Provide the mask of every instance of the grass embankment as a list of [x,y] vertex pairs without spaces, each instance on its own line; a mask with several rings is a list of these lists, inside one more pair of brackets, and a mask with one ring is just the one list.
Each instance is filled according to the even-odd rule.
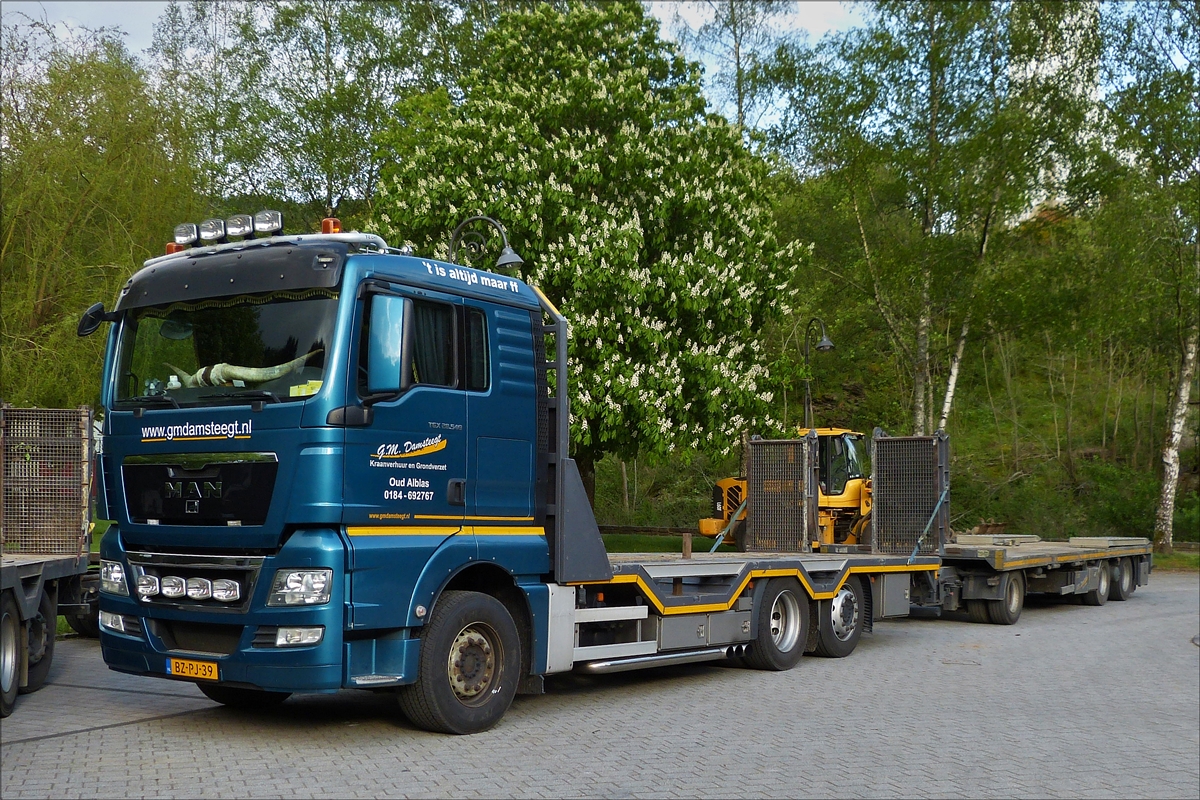
[[1200,572],[1200,552],[1187,552],[1177,551],[1169,555],[1155,554],[1153,558],[1154,571],[1164,570],[1173,571],[1183,571]]

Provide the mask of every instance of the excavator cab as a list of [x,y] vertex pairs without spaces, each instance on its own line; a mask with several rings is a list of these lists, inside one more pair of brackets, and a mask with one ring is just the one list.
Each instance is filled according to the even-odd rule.
[[[854,545],[868,542],[870,537],[871,490],[869,472],[860,449],[865,434],[842,428],[817,428],[819,493],[818,498],[818,538],[812,542],[815,550],[822,545]],[[716,482],[713,491],[713,517],[699,520],[699,531],[703,536],[718,537],[725,531],[724,541],[741,548],[741,533],[744,529],[745,509],[739,509],[746,494],[746,480],[742,478],[725,478]],[[797,437],[808,435],[809,428],[797,430]],[[733,514],[738,514],[735,524],[728,524]]]

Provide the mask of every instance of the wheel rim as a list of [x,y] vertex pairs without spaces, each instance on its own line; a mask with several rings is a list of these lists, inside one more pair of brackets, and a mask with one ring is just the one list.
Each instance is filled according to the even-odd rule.
[[844,585],[831,602],[831,614],[832,630],[836,638],[840,641],[847,641],[854,633],[858,625],[859,606],[858,599],[855,593]]
[[483,705],[490,697],[499,678],[498,666],[503,660],[503,648],[498,635],[491,627],[482,623],[474,623],[463,628],[456,636],[451,646],[447,664],[447,673],[451,687],[457,699],[465,705],[472,706]]
[[801,625],[799,604],[795,596],[791,591],[785,590],[778,595],[772,605],[770,619],[772,641],[779,652],[788,653],[795,647],[799,637]]
[[1118,566],[1120,577],[1120,587],[1123,593],[1128,593],[1132,582],[1132,569],[1128,564],[1123,562]]
[[6,694],[11,691],[16,680],[17,658],[17,638],[18,628],[15,617],[9,613],[4,613],[0,620],[0,639],[4,640],[0,648],[0,692]]
[[1008,584],[1007,593],[1007,606],[1010,614],[1014,614],[1019,610],[1021,593],[1019,583],[1014,579],[1010,579]]
[[1107,595],[1110,587],[1109,570],[1107,566],[1103,566],[1100,571],[1097,590],[1099,594]]

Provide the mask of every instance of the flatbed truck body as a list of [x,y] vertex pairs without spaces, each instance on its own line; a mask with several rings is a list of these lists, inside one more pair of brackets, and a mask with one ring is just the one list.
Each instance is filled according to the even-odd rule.
[[516,694],[541,692],[544,676],[574,670],[600,673],[737,656],[752,668],[789,670],[805,652],[845,657],[875,620],[907,615],[921,586],[941,600],[954,586],[941,580],[947,523],[922,529],[946,476],[943,439],[905,440],[905,454],[935,480],[905,483],[877,475],[882,503],[868,552],[810,552],[817,529],[817,437],[750,444],[746,541],[753,552],[680,557],[606,552],[569,446],[567,321],[545,294],[518,279],[393,250],[375,235],[340,234],[259,238],[195,248],[152,260],[126,284],[112,312],[96,303],[79,323],[81,336],[111,321],[102,388],[105,430],[98,500],[111,524],[101,543],[101,643],[105,662],[116,671],[194,682],[214,701],[237,706],[269,705],[295,692],[333,692],[349,687],[393,693],[412,722],[431,730],[468,734],[496,724]]
[[77,409],[28,409],[0,406],[0,451],[3,455],[0,471],[0,603],[0,717],[13,713],[17,694],[37,691],[44,683],[52,663],[59,610],[82,613],[81,584],[89,569],[91,448],[91,413],[85,406]]

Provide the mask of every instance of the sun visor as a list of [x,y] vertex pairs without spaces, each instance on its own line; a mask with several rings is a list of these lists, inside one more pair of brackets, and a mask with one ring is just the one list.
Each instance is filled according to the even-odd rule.
[[250,294],[280,290],[335,287],[339,282],[349,246],[335,241],[309,244],[278,244],[179,258],[144,268],[131,277],[119,293],[115,311],[221,296]]

